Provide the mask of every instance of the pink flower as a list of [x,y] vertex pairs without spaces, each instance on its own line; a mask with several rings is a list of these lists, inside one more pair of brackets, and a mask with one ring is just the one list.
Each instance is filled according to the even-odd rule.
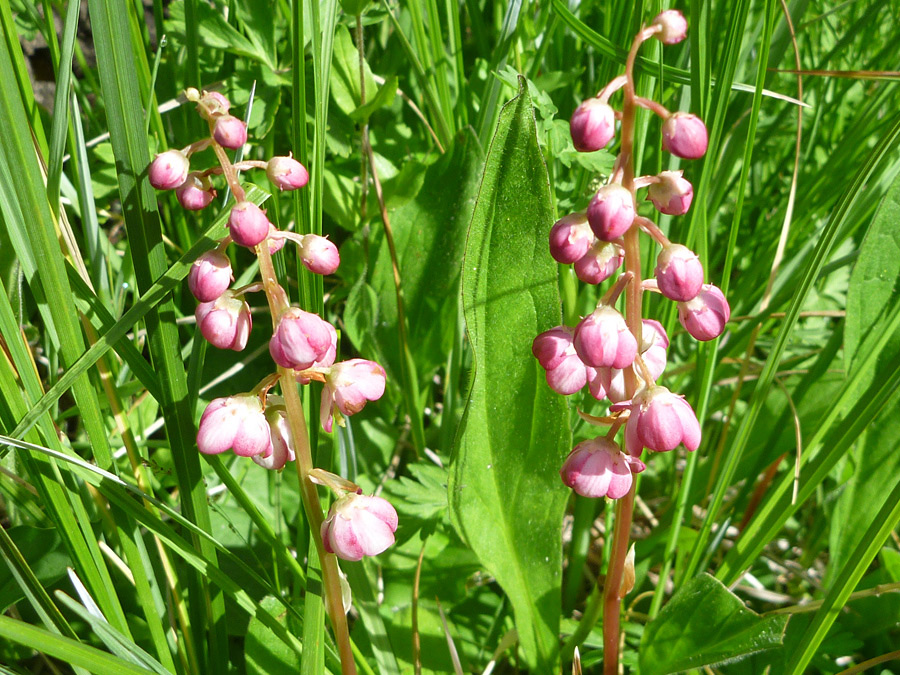
[[559,326],[542,333],[533,340],[532,352],[546,372],[545,376],[548,384],[553,391],[563,395],[570,395],[583,388],[587,380],[588,370],[575,351],[573,342],[574,330],[566,326]]
[[670,45],[678,43],[685,39],[688,27],[687,22],[683,14],[679,10],[670,9],[662,12],[654,19],[653,24],[661,26],[662,30],[655,35],[659,40],[665,44]]
[[265,417],[269,428],[271,440],[271,451],[267,453],[261,453],[252,457],[253,461],[263,467],[272,470],[281,470],[287,462],[295,460],[295,455],[292,449],[291,433],[286,416],[286,410],[281,397],[270,394],[267,398]]
[[201,210],[210,204],[215,197],[217,193],[207,176],[192,171],[187,177],[183,183],[175,189],[177,199],[184,209],[193,211]]
[[357,561],[366,556],[374,556],[380,554],[395,542],[394,536],[398,523],[397,513],[390,503],[380,497],[352,494],[348,494],[332,504],[327,517],[321,527],[321,535],[325,550],[345,560]]
[[270,159],[267,165],[266,173],[270,181],[281,190],[292,190],[304,187],[308,183],[309,177],[308,171],[301,163],[289,156],[278,156]]
[[326,360],[330,353],[333,361],[336,341],[336,332],[333,326],[316,315],[297,308],[290,308],[281,317],[269,345],[270,354],[275,362],[284,367],[296,370],[305,370]]
[[689,113],[677,112],[667,117],[662,126],[662,143],[663,149],[678,157],[686,159],[697,159],[703,156],[707,150],[708,140],[707,130],[703,122],[696,116]]
[[664,248],[658,256],[655,274],[660,292],[669,299],[680,302],[685,302],[693,299],[700,293],[703,282],[704,271],[697,255],[689,249],[679,244],[670,244]]
[[590,202],[587,211],[587,217],[592,230],[597,237],[603,241],[612,241],[623,235],[632,226],[635,215],[635,208],[631,193],[620,184],[612,183],[599,189]]
[[311,273],[326,275],[334,273],[340,264],[340,258],[338,250],[334,243],[325,237],[314,234],[307,234],[302,237],[300,245],[300,254],[302,263]]
[[225,254],[216,250],[212,250],[203,254],[194,262],[188,275],[188,285],[193,295],[201,302],[210,302],[221,296],[230,285],[232,280],[232,271],[229,259]]
[[574,112],[570,121],[570,131],[575,149],[581,152],[597,151],[605,147],[613,138],[615,131],[615,115],[613,109],[606,103],[601,101],[597,98],[592,98],[583,102]]
[[612,242],[605,242],[598,240],[588,249],[587,253],[574,263],[574,271],[579,280],[591,284],[600,284],[614,274],[621,265],[624,259],[624,250],[619,244]]
[[[667,388],[660,386],[653,386],[642,390],[632,399],[630,416],[626,424],[625,438],[627,451],[633,456],[638,457],[644,447],[660,452],[669,451],[682,444],[690,451],[696,450],[701,440],[701,431],[699,423],[693,410],[683,397],[672,393]],[[627,407],[622,403],[619,407]]]
[[385,370],[375,362],[362,359],[352,359],[334,365],[326,370],[320,409],[320,419],[323,429],[327,432],[332,432],[335,409],[342,415],[350,416],[362,410],[368,401],[378,400],[383,395],[385,386]]
[[263,210],[253,203],[248,201],[241,201],[233,206],[229,215],[228,224],[230,234],[235,243],[248,248],[252,248],[264,241],[269,234],[270,223]]
[[213,133],[213,137],[218,144],[225,148],[232,149],[239,149],[247,142],[247,125],[239,119],[229,114],[223,114],[218,116],[214,124]]
[[605,367],[624,368],[633,364],[637,351],[637,342],[629,330],[622,315],[611,307],[602,304],[591,314],[583,319],[575,329],[574,340],[574,349],[585,365],[597,368]]
[[148,172],[149,181],[154,188],[161,190],[168,190],[176,188],[186,181],[189,170],[189,158],[179,150],[169,150],[157,155],[150,165]]
[[271,454],[272,448],[269,427],[258,398],[250,393],[230,397],[215,399],[206,408],[201,418],[197,438],[198,449],[205,454],[219,454],[232,448],[237,455],[247,457]]
[[585,255],[590,247],[593,240],[593,234],[584,213],[574,213],[566,216],[557,221],[551,229],[549,237],[549,244],[551,256],[558,262],[562,264],[572,264]]
[[658,176],[659,182],[649,184],[648,197],[660,213],[671,215],[683,215],[688,211],[692,202],[693,194],[692,184],[683,177],[683,171],[663,171]]
[[603,437],[598,437],[578,444],[567,457],[559,473],[564,483],[578,494],[584,497],[593,498],[608,497],[612,499],[618,499],[626,495],[631,488],[633,480],[632,472],[637,473],[643,470],[643,463],[626,456],[615,443]]
[[730,318],[730,307],[721,290],[712,284],[704,284],[695,298],[678,304],[678,314],[680,323],[691,336],[700,341],[709,341],[721,335],[727,322]]
[[[669,342],[663,326],[656,320],[643,320],[641,356],[650,373],[654,380],[660,377],[665,369],[667,361],[667,350]],[[600,401],[607,397],[611,403],[618,403],[627,400],[624,372],[628,369],[602,368],[597,368],[593,379],[589,379],[590,388],[592,395]],[[638,390],[646,385],[640,369],[633,364],[631,368],[635,371]]]
[[196,321],[204,338],[214,346],[221,349],[230,349],[238,352],[245,348],[252,326],[252,320],[249,306],[241,297],[236,297],[232,291],[227,290],[214,301],[199,304],[195,311]]
[[[214,91],[204,91],[198,100],[198,104],[197,108],[203,118],[209,120],[219,117],[228,113],[231,103],[225,96],[218,92]],[[189,100],[197,100],[190,97]]]

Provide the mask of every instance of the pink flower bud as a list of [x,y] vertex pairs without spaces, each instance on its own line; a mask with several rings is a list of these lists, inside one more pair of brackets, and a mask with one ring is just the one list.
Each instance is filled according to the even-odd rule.
[[210,302],[220,297],[231,284],[232,276],[232,271],[229,259],[225,254],[216,250],[212,250],[205,253],[195,260],[188,275],[188,285],[193,295],[201,302]]
[[574,112],[570,121],[570,131],[575,149],[581,152],[590,152],[602,149],[612,140],[615,132],[615,115],[613,109],[606,103],[601,101],[597,98],[592,98],[583,102]]
[[659,212],[669,215],[683,215],[689,210],[693,197],[692,183],[683,178],[683,171],[663,171],[659,175],[660,182],[649,184],[648,197]]
[[696,450],[701,440],[701,429],[694,411],[684,398],[670,392],[667,388],[660,386],[653,386],[648,389],[643,389],[632,399],[630,415],[626,425],[626,447],[631,456],[639,456],[644,447],[657,451],[670,451],[682,443],[690,451]]
[[703,122],[696,116],[690,113],[676,112],[668,117],[662,125],[662,143],[663,149],[678,157],[686,159],[697,159],[703,156],[707,150],[708,140],[707,130]]
[[195,89],[187,91],[188,96],[188,100],[197,100],[198,104],[197,109],[202,117],[207,120],[211,120],[227,114],[231,106],[230,102],[225,96],[218,92],[212,91],[204,91],[201,96]]
[[218,117],[215,122],[213,130],[213,137],[216,142],[224,148],[233,149],[239,149],[247,142],[247,125],[239,119],[229,114],[225,114]]
[[685,39],[687,32],[687,22],[683,14],[679,10],[670,9],[662,12],[654,19],[653,24],[661,26],[663,30],[655,35],[662,43],[669,45],[676,44]]
[[267,454],[261,453],[252,457],[253,461],[263,467],[272,470],[281,470],[287,462],[295,460],[295,455],[291,447],[291,435],[286,416],[286,409],[280,396],[268,395],[265,416],[269,428],[271,440],[271,451]]
[[631,227],[635,216],[635,208],[631,193],[620,184],[614,183],[601,187],[592,199],[587,210],[587,217],[592,230],[597,237],[604,241],[612,241],[621,236]]
[[293,190],[304,187],[308,183],[309,177],[308,171],[301,163],[289,156],[278,156],[270,159],[267,165],[266,173],[270,181],[281,190]]
[[242,351],[246,346],[249,335],[252,328],[252,320],[249,306],[241,297],[236,297],[232,291],[227,290],[214,301],[199,304],[195,311],[196,320],[202,335],[209,343],[218,348]]
[[[650,373],[654,380],[660,377],[665,369],[667,361],[667,349],[669,345],[669,341],[663,327],[657,320],[643,320],[641,356]],[[611,403],[619,403],[628,399],[625,388],[625,369],[605,368],[598,368],[596,376],[596,382],[589,382],[592,394],[599,400],[607,397]],[[636,374],[637,390],[647,385],[642,377],[643,371],[633,365],[632,368]],[[598,393],[594,394],[595,388]]]
[[558,262],[562,264],[572,264],[585,255],[590,247],[593,240],[593,235],[584,213],[575,213],[563,217],[554,224],[550,231],[549,244],[551,256]]
[[229,111],[231,104],[229,100],[222,94],[216,91],[205,91],[203,97],[204,101],[208,103],[211,107],[215,107],[215,112],[223,114]]
[[389,502],[379,497],[353,494],[348,494],[332,504],[327,517],[321,527],[321,535],[325,550],[345,560],[356,561],[360,560],[365,556],[374,556],[380,554],[393,544],[395,540],[394,534],[398,524],[398,515]]
[[532,352],[546,372],[545,376],[548,384],[553,391],[563,395],[570,395],[582,389],[587,381],[588,369],[577,355],[573,343],[574,330],[566,326],[559,326],[538,335],[533,341]]
[[338,250],[334,243],[325,237],[314,234],[305,234],[300,245],[300,254],[302,262],[309,271],[316,274],[325,275],[335,273],[340,263],[340,258]]
[[611,242],[596,241],[583,257],[575,262],[574,267],[575,274],[581,281],[591,284],[600,284],[615,273],[624,260],[624,250],[618,244]]
[[611,307],[602,305],[591,314],[583,319],[575,329],[574,340],[574,349],[585,365],[597,368],[605,367],[624,368],[633,364],[637,351],[637,342],[629,330],[622,315]]
[[361,359],[352,359],[332,365],[326,373],[320,408],[320,419],[323,429],[327,432],[332,432],[335,407],[343,416],[350,416],[362,410],[367,402],[378,400],[383,395],[385,386],[385,370],[375,362]]
[[253,203],[248,201],[240,201],[231,210],[228,221],[228,225],[231,237],[235,243],[248,248],[252,248],[264,241],[269,234],[270,224],[263,210]]
[[207,176],[192,171],[187,177],[183,183],[175,190],[177,199],[184,209],[193,211],[201,210],[210,204],[215,197],[217,193]]
[[671,244],[662,249],[658,257],[655,274],[660,292],[669,299],[680,302],[685,302],[694,299],[700,291],[703,284],[703,268],[696,254],[680,244]]
[[169,150],[157,155],[150,165],[148,171],[148,177],[152,186],[159,190],[168,190],[177,188],[186,181],[189,171],[189,158],[179,150]]
[[279,365],[297,370],[305,370],[326,359],[336,343],[336,332],[333,326],[315,314],[293,307],[283,314],[269,344],[270,353],[274,361]]
[[721,290],[712,284],[704,284],[696,298],[678,304],[679,321],[685,329],[691,336],[700,341],[709,341],[721,335],[730,317],[730,307]]
[[567,457],[559,473],[564,483],[578,494],[584,497],[593,498],[608,497],[612,499],[618,499],[628,494],[633,482],[632,472],[628,458],[615,443],[603,437],[599,437],[578,443]]
[[198,449],[205,454],[219,454],[231,448],[237,455],[247,457],[271,454],[272,448],[269,427],[260,402],[256,396],[251,394],[243,394],[230,397],[215,399],[206,408],[201,418],[197,438]]

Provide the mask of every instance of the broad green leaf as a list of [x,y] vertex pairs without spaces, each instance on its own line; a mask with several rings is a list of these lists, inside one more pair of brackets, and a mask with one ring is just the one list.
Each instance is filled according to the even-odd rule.
[[[253,58],[274,69],[270,55],[257,44],[247,39],[232,26],[228,22],[222,14],[206,3],[196,3],[197,13],[197,25],[199,29],[198,35],[203,46],[218,50],[228,50],[238,55]],[[185,6],[183,1],[172,2],[168,7],[169,21],[166,26],[166,33],[184,44],[186,39],[185,26]]]
[[[300,660],[295,651],[291,649],[280,639],[261,621],[254,616],[250,621],[244,643],[244,652],[248,675],[263,675],[279,672],[297,672],[300,666]],[[277,617],[279,623],[286,624],[287,618],[281,603],[276,597],[266,597],[261,600],[260,605],[263,609]]]
[[[347,28],[341,25],[335,32],[334,39],[333,65],[330,76],[332,95],[340,110],[349,115],[359,108],[361,103],[360,75],[358,50]],[[368,65],[364,60],[363,65],[365,81],[366,101],[372,100],[376,95],[378,88]]]
[[788,617],[784,615],[763,618],[746,608],[742,601],[717,580],[706,574],[694,578],[684,585],[664,607],[656,618],[647,625],[642,637],[639,653],[640,671],[642,675],[662,675],[736,660],[754,653],[781,646]]
[[463,299],[468,335],[474,354],[475,372],[455,452],[449,488],[452,524],[509,596],[526,659],[534,672],[552,672],[558,645],[561,569],[561,520],[568,495],[558,478],[557,469],[570,444],[566,400],[550,391],[530,351],[533,337],[560,323],[560,303],[557,287],[557,267],[546,249],[546,234],[553,221],[546,168],[539,149],[530,97],[522,80],[518,96],[503,107],[490,149],[468,239],[463,274]]

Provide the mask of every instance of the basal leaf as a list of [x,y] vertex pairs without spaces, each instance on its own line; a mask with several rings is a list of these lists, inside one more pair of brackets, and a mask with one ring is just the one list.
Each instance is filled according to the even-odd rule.
[[463,298],[468,335],[474,353],[475,371],[465,415],[457,441],[450,482],[451,517],[455,528],[510,597],[524,654],[533,672],[553,672],[557,649],[559,622],[561,567],[561,520],[568,495],[556,473],[570,442],[566,400],[550,391],[530,351],[534,336],[560,322],[557,269],[546,248],[546,237],[553,220],[546,168],[538,146],[532,103],[522,80],[518,96],[503,107],[486,162],[482,183],[470,228],[463,271]]
[[692,579],[679,590],[654,620],[647,625],[642,637],[639,655],[640,671],[642,675],[665,675],[710,665],[734,661],[746,656],[781,645],[788,617],[784,615],[763,618],[746,608],[742,601],[717,580],[704,574]]

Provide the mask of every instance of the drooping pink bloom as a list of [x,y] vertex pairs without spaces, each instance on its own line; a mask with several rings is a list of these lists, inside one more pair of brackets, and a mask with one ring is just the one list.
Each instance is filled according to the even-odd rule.
[[229,258],[223,252],[212,250],[203,254],[194,262],[188,275],[188,285],[193,295],[201,302],[210,302],[220,297],[230,285],[232,280],[232,270]]
[[287,421],[285,406],[281,397],[270,394],[267,398],[265,417],[269,427],[271,442],[271,453],[261,453],[252,457],[253,461],[263,467],[272,470],[281,470],[287,462],[296,460],[292,448],[290,428]]
[[570,131],[575,149],[581,152],[590,152],[602,149],[612,140],[615,132],[615,115],[613,109],[606,103],[601,101],[597,98],[592,98],[583,102],[574,112],[570,121]]
[[[632,465],[635,461],[624,454],[615,443],[603,437],[596,438],[579,443],[568,456],[559,472],[563,482],[581,496],[591,498],[608,497],[612,499],[618,499],[626,495],[632,487],[633,473]],[[637,459],[635,468],[643,469],[643,464]]]
[[[701,429],[694,411],[683,397],[672,393],[666,388],[658,385],[642,389],[630,402],[630,415],[626,425],[625,439],[628,452],[633,456],[638,457],[644,447],[658,452],[669,451],[682,444],[690,451],[696,450],[701,440]],[[618,404],[622,407],[629,407],[624,404]]]
[[703,282],[704,270],[697,255],[685,246],[678,244],[670,244],[661,251],[657,259],[655,274],[660,292],[666,297],[677,302],[685,302],[693,299],[700,293]]
[[210,204],[217,194],[208,177],[202,174],[195,172],[191,172],[180,186],[175,189],[177,199],[183,208],[193,211],[201,210]]
[[281,366],[298,370],[304,370],[324,361],[331,352],[333,360],[333,352],[336,341],[336,332],[333,326],[315,314],[293,307],[283,314],[269,344],[269,351],[274,361]]
[[300,245],[300,254],[303,265],[311,272],[322,275],[329,275],[336,271],[340,263],[340,258],[338,250],[334,243],[327,238],[316,234],[307,234],[302,237]]
[[707,150],[708,136],[706,127],[700,118],[690,113],[677,112],[670,115],[664,122],[662,126],[662,143],[663,149],[678,157],[686,159],[697,159],[703,156]]
[[683,215],[689,210],[693,197],[693,188],[691,183],[683,177],[683,171],[663,171],[658,176],[659,182],[649,184],[648,197],[660,213],[671,215]]
[[301,188],[308,184],[309,176],[307,169],[300,162],[289,156],[277,156],[270,159],[267,164],[266,172],[269,180],[281,190],[293,190]]
[[375,556],[389,548],[395,541],[394,533],[398,524],[398,516],[391,504],[380,497],[351,494],[346,495],[332,504],[327,517],[321,527],[321,535],[325,550],[345,560],[357,561],[366,556]]
[[350,416],[362,410],[368,401],[378,400],[383,395],[385,386],[385,371],[378,363],[362,359],[353,359],[335,364],[326,370],[320,409],[320,419],[323,429],[327,432],[332,432],[335,409],[342,415]]
[[662,27],[662,31],[654,35],[663,43],[669,45],[676,44],[685,39],[687,32],[687,22],[683,14],[680,11],[673,9],[662,11],[654,20],[653,24],[658,25]]
[[160,190],[168,190],[177,188],[186,181],[189,171],[189,158],[179,150],[172,149],[156,155],[148,170],[148,178],[153,187]]
[[576,261],[573,268],[578,279],[586,283],[595,284],[600,284],[614,274],[621,265],[624,259],[624,249],[618,244],[614,242],[605,242],[597,240],[580,259]]
[[563,217],[556,222],[551,229],[549,236],[549,244],[551,256],[558,262],[562,264],[572,264],[585,255],[590,247],[594,237],[584,213],[574,213]]
[[553,391],[563,395],[570,395],[582,389],[587,381],[588,369],[576,353],[573,342],[574,330],[566,326],[559,326],[539,334],[533,341],[532,352],[546,372],[545,376],[548,384]]
[[198,449],[205,454],[219,454],[231,449],[239,456],[249,457],[272,454],[272,445],[269,427],[258,397],[252,394],[242,394],[213,400],[206,408],[201,418],[197,438]]
[[632,226],[635,216],[635,208],[631,193],[620,184],[612,183],[599,189],[590,202],[587,211],[587,217],[592,230],[597,237],[604,241],[612,241],[623,235]]
[[213,137],[218,144],[225,148],[232,149],[239,149],[247,142],[247,125],[241,120],[229,114],[223,114],[216,119],[213,130]]
[[[654,381],[660,377],[665,370],[667,359],[668,338],[663,327],[658,321],[647,319],[643,320],[641,356]],[[607,397],[611,403],[619,403],[628,399],[626,392],[624,375],[627,369],[603,368],[597,368],[595,377],[595,381],[590,382],[592,394],[600,401]],[[643,376],[643,371],[633,363],[632,368],[635,372],[638,390],[646,385]]]
[[229,215],[228,224],[230,235],[235,243],[248,248],[252,248],[264,241],[269,234],[270,223],[263,210],[253,203],[248,201],[241,201],[233,206]]
[[214,301],[199,304],[195,311],[196,321],[204,338],[214,346],[221,349],[230,349],[238,352],[245,348],[252,326],[252,320],[249,306],[241,297],[236,297],[232,291],[227,290]]
[[594,312],[583,319],[574,330],[574,349],[585,365],[597,368],[607,367],[624,368],[632,364],[637,352],[637,344],[633,335],[629,330],[622,315],[612,307],[601,305]]
[[680,323],[691,336],[700,341],[709,341],[721,335],[727,322],[730,318],[730,307],[722,291],[717,287],[711,284],[704,284],[696,298],[678,304],[678,314]]

